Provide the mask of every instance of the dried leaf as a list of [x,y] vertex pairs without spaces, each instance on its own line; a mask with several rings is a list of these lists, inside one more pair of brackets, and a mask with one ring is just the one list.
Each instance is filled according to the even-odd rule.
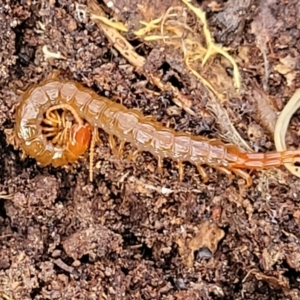
[[178,241],[177,243],[179,246],[181,254],[184,258],[188,267],[192,267],[194,260],[194,252],[204,247],[210,250],[212,254],[217,250],[218,244],[221,239],[225,236],[225,232],[221,229],[214,223],[209,221],[203,221],[198,227],[198,231],[194,237],[189,241],[185,243]]

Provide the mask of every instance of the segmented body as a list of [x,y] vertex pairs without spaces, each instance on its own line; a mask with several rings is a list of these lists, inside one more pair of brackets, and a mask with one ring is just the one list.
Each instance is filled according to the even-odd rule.
[[[60,166],[76,160],[87,149],[90,138],[90,126],[103,129],[111,137],[116,136],[121,142],[120,151],[125,142],[129,142],[140,151],[147,151],[153,154],[158,160],[158,166],[160,170],[164,158],[169,158],[177,161],[179,165],[180,177],[184,176],[182,163],[186,161],[195,165],[203,178],[207,181],[207,175],[201,166],[205,164],[215,168],[231,176],[233,172],[245,178],[248,184],[251,184],[251,177],[241,169],[257,169],[282,165],[287,162],[295,162],[300,155],[300,151],[271,152],[267,153],[247,153],[232,145],[224,143],[218,140],[212,140],[199,136],[194,136],[188,133],[178,132],[170,128],[165,127],[159,122],[150,117],[145,116],[139,111],[135,109],[128,109],[122,105],[100,96],[90,89],[83,86],[77,82],[57,79],[48,79],[26,91],[22,96],[16,115],[15,135],[25,153],[36,159],[43,166],[51,164],[55,166]],[[73,134],[73,142],[63,147],[56,147],[44,137],[40,127],[45,111],[54,105],[64,105],[66,104],[73,108],[80,118],[86,121],[89,125],[76,124]]]

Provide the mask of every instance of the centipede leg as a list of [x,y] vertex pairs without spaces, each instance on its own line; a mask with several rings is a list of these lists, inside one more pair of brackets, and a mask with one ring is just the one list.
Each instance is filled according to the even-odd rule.
[[[155,117],[151,116],[144,116],[144,119],[148,121],[153,122],[153,121],[156,122],[157,120]],[[166,128],[170,128],[170,120],[168,120],[165,126]],[[139,111],[138,108],[137,111]]]
[[66,127],[67,125],[66,126],[67,120],[67,112],[68,111],[64,110],[61,117],[59,115],[58,117],[60,121],[60,124],[63,126],[61,127]]
[[55,70],[54,72],[49,74],[46,78],[47,79],[55,79],[60,75],[61,71],[59,70]]
[[62,132],[58,132],[54,137],[52,140],[53,145],[54,144],[57,144],[61,146],[63,143],[64,138],[63,140],[63,134]]
[[250,175],[246,172],[240,169],[238,169],[232,168],[231,171],[233,172],[237,175],[243,178],[246,182],[246,186],[249,187],[252,185],[252,179]]
[[228,169],[224,167],[220,167],[221,166],[217,167],[213,167],[217,170],[227,175],[228,177],[229,183],[231,184],[233,180],[234,177],[231,171],[231,170]]
[[178,165],[179,177],[179,181],[181,182],[183,181],[184,169],[182,161],[178,161]]
[[120,159],[121,157],[122,156],[125,144],[125,141],[122,141],[119,146],[117,154],[117,155]]
[[113,154],[117,155],[116,151],[115,150],[116,146],[116,142],[113,135],[109,135],[109,139],[108,142],[109,140],[109,145],[113,153]]
[[45,134],[44,132],[43,134],[46,138],[50,138],[55,136],[58,134],[55,132],[50,132]]
[[93,135],[95,135],[95,146],[96,144],[100,146],[104,144],[103,143],[100,137],[98,129],[97,130],[95,126],[93,132]]
[[160,174],[164,173],[163,172],[163,158],[160,156],[158,156],[157,159],[157,172]]
[[43,132],[51,133],[56,134],[59,132],[58,128],[54,127],[43,127],[42,130],[43,128]]
[[46,118],[43,119],[43,122],[48,125],[53,126],[57,126],[57,127],[62,125],[61,117],[60,116],[57,111],[50,111],[49,108],[46,112]]
[[140,150],[136,149],[138,150],[136,150],[131,154],[129,154],[128,158],[133,161],[135,161],[140,152]]
[[54,126],[58,124],[57,122],[54,123],[53,121],[45,118],[44,120],[43,118],[43,123],[44,123],[50,126]]
[[208,180],[208,176],[205,171],[203,167],[202,166],[198,164],[199,165],[196,165],[197,170],[200,175],[201,176],[204,183],[206,183]]

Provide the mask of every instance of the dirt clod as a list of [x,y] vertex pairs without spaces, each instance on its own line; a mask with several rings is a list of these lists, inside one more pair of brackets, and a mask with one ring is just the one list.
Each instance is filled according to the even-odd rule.
[[91,227],[85,230],[78,231],[72,235],[62,242],[63,248],[67,255],[75,260],[82,258],[82,256],[89,254],[93,259],[100,258],[105,256],[109,253],[110,249],[115,249],[119,247],[121,242],[120,237],[112,232],[106,228],[102,226],[98,226],[94,227]]

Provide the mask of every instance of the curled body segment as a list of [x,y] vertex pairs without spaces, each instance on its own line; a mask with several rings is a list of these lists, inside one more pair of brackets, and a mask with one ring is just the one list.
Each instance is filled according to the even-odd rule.
[[[63,149],[56,149],[54,145],[48,142],[42,132],[41,125],[44,113],[46,112],[48,108],[59,103],[59,99],[57,96],[57,83],[54,89],[47,87],[49,86],[41,85],[35,86],[29,89],[20,97],[21,99],[20,103],[16,110],[15,138],[22,149],[26,154],[36,159],[43,166],[48,164],[59,165],[61,160],[62,164],[66,159],[63,154]],[[54,90],[56,93],[53,93]]]
[[[128,142],[141,151],[147,151],[153,154],[158,160],[158,167],[161,168],[163,158],[171,158],[179,163],[180,176],[183,176],[182,162],[187,161],[195,165],[203,178],[207,180],[207,175],[201,166],[205,164],[215,168],[231,176],[231,171],[243,177],[251,184],[251,177],[241,169],[259,169],[269,167],[279,166],[284,163],[297,161],[300,155],[300,150],[292,151],[261,153],[246,153],[234,145],[226,144],[219,140],[210,140],[204,137],[192,135],[188,133],[178,132],[170,128],[165,127],[159,122],[135,109],[129,109],[104,97],[98,95],[93,91],[74,81],[54,79],[49,79],[29,89],[22,96],[16,115],[15,135],[25,153],[33,157],[43,166],[50,164],[60,166],[75,161],[87,149],[90,137],[89,133],[91,127],[101,128],[112,137],[116,137],[121,141],[121,145]],[[41,124],[44,114],[50,107],[57,105],[69,105],[81,119],[86,121],[89,125],[81,125],[82,132],[77,127],[78,134],[71,145],[70,143],[63,147],[54,146],[42,133]],[[76,141],[79,145],[76,149]]]
[[61,97],[61,90],[64,86],[64,83],[57,80],[49,79],[27,90],[20,98],[20,102],[16,110],[16,122],[14,130],[16,142],[26,154],[36,159],[41,166],[45,166],[51,164],[56,167],[77,161],[79,156],[83,154],[87,149],[89,144],[91,133],[91,127],[86,124],[74,124],[70,130],[70,135],[68,140],[64,146],[57,146],[50,142],[43,133],[41,125],[45,114],[48,109],[54,106],[62,106],[68,103],[68,98]]

